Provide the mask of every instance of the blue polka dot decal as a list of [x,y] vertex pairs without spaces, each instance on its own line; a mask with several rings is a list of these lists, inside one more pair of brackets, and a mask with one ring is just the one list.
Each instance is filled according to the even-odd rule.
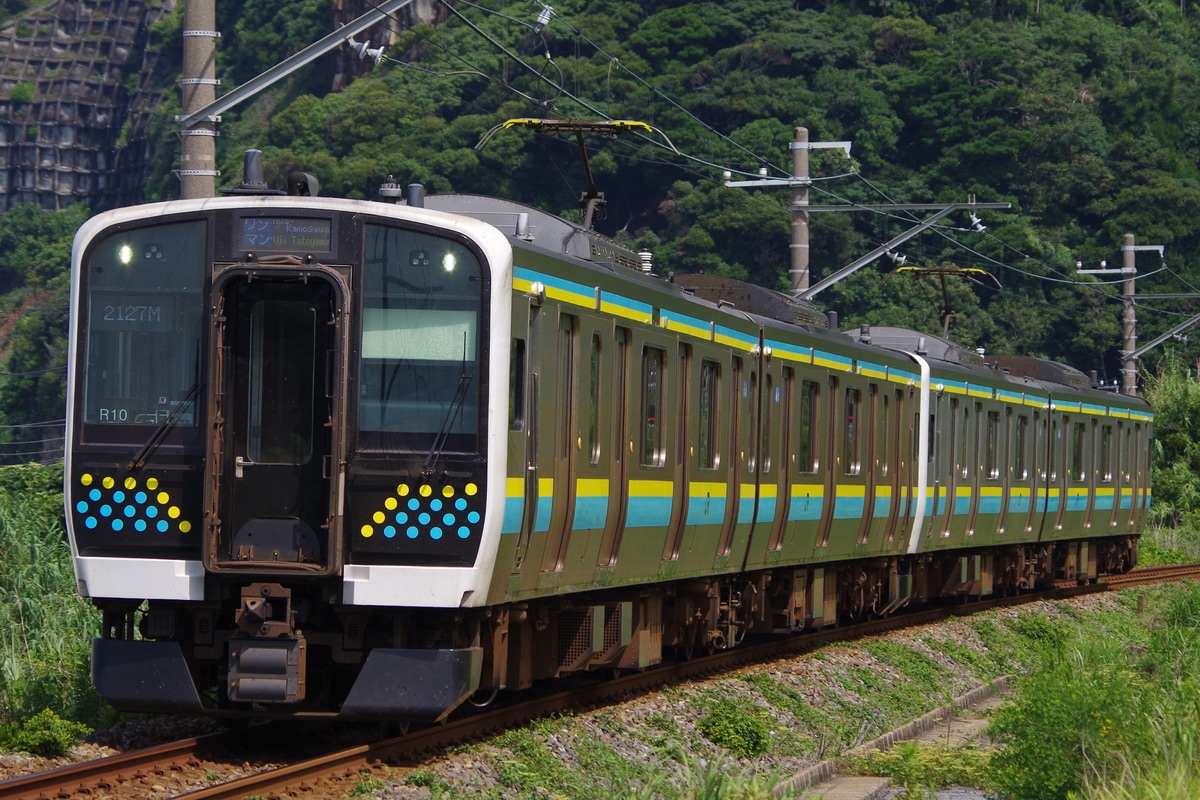
[[369,521],[359,527],[360,536],[369,540],[379,537],[386,540],[436,542],[440,541],[469,540],[479,532],[482,515],[478,509],[479,487],[474,481],[458,487],[448,484],[437,487],[427,483],[412,484],[400,483],[393,494],[385,498],[381,508],[374,511]]
[[190,533],[194,523],[182,517],[181,508],[167,491],[161,489],[157,478],[149,477],[140,482],[133,475],[120,479],[109,476],[101,477],[85,471],[79,478],[81,489],[73,508],[85,528],[123,533]]

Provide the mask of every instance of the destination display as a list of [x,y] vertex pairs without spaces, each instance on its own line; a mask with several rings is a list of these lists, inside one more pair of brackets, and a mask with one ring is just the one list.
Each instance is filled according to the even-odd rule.
[[174,312],[173,299],[157,294],[143,294],[139,293],[119,294],[95,293],[92,300],[91,326],[98,331],[170,332],[174,330]]
[[241,218],[238,240],[239,250],[261,252],[313,252],[330,253],[332,244],[332,223],[331,219],[270,217]]

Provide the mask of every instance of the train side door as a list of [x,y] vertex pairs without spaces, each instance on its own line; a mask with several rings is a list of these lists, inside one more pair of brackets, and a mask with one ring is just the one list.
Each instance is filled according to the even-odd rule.
[[560,313],[552,353],[546,354],[554,359],[552,367],[543,379],[542,390],[552,403],[550,410],[554,420],[552,441],[546,450],[552,470],[553,487],[546,544],[542,554],[541,573],[557,573],[562,571],[570,541],[571,527],[576,502],[577,442],[577,401],[578,329],[576,317]]
[[995,532],[997,536],[1005,534],[1010,507],[1013,502],[1013,477],[1016,472],[1018,481],[1023,477],[1017,472],[1013,456],[1014,417],[1012,409],[1005,407],[1004,412],[1004,419],[1000,442],[1001,449],[1000,464],[1001,498]]
[[944,513],[939,532],[942,537],[948,537],[953,533],[957,509],[957,497],[960,477],[966,474],[969,448],[969,411],[965,402],[960,413],[959,399],[952,397],[949,401],[949,413],[945,415],[945,421],[948,431],[949,443],[942,466],[944,494],[942,509]]
[[876,523],[875,515],[879,479],[886,463],[886,456],[879,442],[886,441],[887,413],[887,400],[886,393],[881,399],[878,384],[870,383],[867,388],[867,392],[859,410],[859,415],[863,423],[860,436],[865,453],[861,467],[864,482],[862,515],[857,540],[858,552],[864,552],[869,543],[873,527]]
[[827,381],[828,398],[822,409],[820,427],[823,432],[821,446],[825,467],[823,471],[824,483],[822,497],[821,517],[815,544],[817,548],[827,548],[830,542],[836,501],[837,473],[840,468],[839,454],[837,448],[838,413],[835,409],[839,403],[839,382],[837,377],[830,375]]
[[1030,493],[1030,508],[1026,531],[1030,533],[1036,533],[1040,542],[1042,525],[1049,506],[1050,478],[1050,464],[1052,457],[1052,434],[1047,415],[1041,412],[1035,412],[1033,420],[1033,442],[1032,483]]
[[792,494],[791,489],[798,466],[788,444],[795,440],[794,427],[795,373],[791,367],[782,367],[781,372],[781,387],[775,391],[781,392],[780,400],[775,404],[779,411],[778,431],[770,435],[771,447],[778,448],[777,459],[778,466],[775,477],[776,508],[768,548],[768,552],[775,552],[783,549],[785,533],[791,513]]
[[1147,493],[1148,488],[1149,452],[1147,428],[1139,423],[1132,423],[1133,431],[1133,444],[1127,450],[1126,458],[1130,460],[1131,495],[1130,502],[1130,512],[1127,525],[1132,530],[1136,530],[1138,524],[1147,510],[1149,499]]
[[306,571],[335,569],[341,554],[335,530],[332,474],[335,408],[339,384],[337,333],[341,329],[340,292],[333,283],[309,273],[308,278],[236,275],[219,287],[218,354],[213,382],[220,422],[211,439],[212,463],[223,477],[225,489],[210,488],[210,506],[215,513],[208,553],[210,567],[229,569],[269,562],[277,566],[292,565]]
[[692,429],[692,399],[699,391],[692,386],[697,379],[693,374],[691,346],[681,342],[678,347],[678,372],[679,400],[672,405],[675,410],[674,429],[677,437],[672,482],[673,505],[662,557],[662,561],[677,561],[680,557],[688,516],[690,475],[694,470],[694,448],[689,448],[688,444]]
[[1090,529],[1096,502],[1097,487],[1096,474],[1096,455],[1099,426],[1095,419],[1082,423],[1078,423],[1074,432],[1072,478],[1075,482],[1082,482],[1086,490],[1083,523],[1083,529]]
[[1121,506],[1122,489],[1126,472],[1126,460],[1128,456],[1125,444],[1125,435],[1126,427],[1124,422],[1117,422],[1112,432],[1110,448],[1115,449],[1115,453],[1110,460],[1109,479],[1113,489],[1112,507],[1110,512],[1109,527],[1114,528],[1118,526]]
[[896,389],[891,418],[892,422],[885,438],[885,457],[890,465],[888,470],[890,502],[888,509],[885,541],[894,541],[902,518],[906,527],[910,514],[907,492],[909,482],[907,475],[912,466],[909,459],[911,448],[908,446],[912,433],[907,430],[908,412],[905,402],[905,389]]
[[741,487],[745,478],[746,466],[743,437],[748,427],[746,418],[748,397],[746,370],[742,358],[734,355],[730,364],[729,408],[728,447],[729,466],[727,470],[726,499],[725,517],[716,555],[719,560],[730,555],[738,526],[741,503]]
[[1047,510],[1054,510],[1053,531],[1063,530],[1065,515],[1068,506],[1070,467],[1068,459],[1071,453],[1072,422],[1068,416],[1061,416],[1052,424],[1051,433],[1052,438],[1051,473],[1051,481],[1054,485],[1049,491],[1058,493],[1058,503]]
[[1033,534],[1033,523],[1038,511],[1038,494],[1042,489],[1044,477],[1042,473],[1042,455],[1043,437],[1042,414],[1034,410],[1033,421],[1025,414],[1020,415],[1016,421],[1016,455],[1020,460],[1016,466],[1016,475],[1018,479],[1027,483],[1030,498],[1025,517],[1025,528],[1017,533]]
[[752,447],[755,454],[753,465],[756,487],[754,512],[750,536],[743,560],[743,568],[752,563],[762,563],[767,553],[780,549],[787,515],[790,504],[789,469],[786,456],[790,433],[789,404],[791,400],[791,370],[783,368],[779,362],[768,357],[760,357],[761,386],[755,401],[758,405]]
[[631,441],[629,427],[630,414],[628,410],[630,376],[630,334],[627,329],[618,327],[614,331],[613,346],[611,396],[613,400],[606,412],[611,417],[612,433],[609,450],[612,454],[608,475],[609,487],[605,529],[602,538],[597,564],[601,569],[615,566],[620,547],[628,502],[629,463],[632,455],[627,448],[627,443]]
[[543,418],[547,416],[543,413],[542,378],[545,369],[543,363],[545,331],[548,325],[549,310],[539,305],[531,305],[528,309],[528,334],[524,351],[525,383],[523,387],[525,398],[523,430],[518,448],[521,452],[523,471],[521,482],[521,511],[516,548],[512,568],[513,574],[522,574],[535,531],[543,529],[538,520],[548,520],[549,498],[545,509],[541,508],[542,446],[541,438]]
[[994,451],[995,438],[991,434],[992,418],[980,402],[972,403],[974,410],[971,422],[963,426],[969,429],[963,433],[970,436],[969,445],[970,450],[965,461],[965,468],[970,470],[970,475],[964,475],[970,487],[965,535],[970,536],[975,535],[980,505],[982,504],[982,480],[992,477],[992,467],[988,453]]

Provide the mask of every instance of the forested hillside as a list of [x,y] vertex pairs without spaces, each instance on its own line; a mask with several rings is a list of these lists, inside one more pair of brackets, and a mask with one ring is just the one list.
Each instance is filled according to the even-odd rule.
[[[1200,9],[1182,0],[998,0],[994,2],[634,2],[565,0],[546,7],[530,0],[459,2],[439,8],[442,21],[398,32],[381,62],[339,92],[327,92],[328,77],[318,64],[223,117],[218,142],[222,186],[237,184],[245,147],[266,152],[269,179],[279,186],[286,171],[299,167],[320,177],[322,194],[374,198],[383,179],[424,183],[429,191],[500,194],[576,217],[584,181],[573,137],[504,130],[476,149],[492,127],[511,117],[635,118],[661,134],[589,140],[593,173],[610,202],[599,228],[654,252],[656,272],[719,272],[778,289],[788,288],[791,192],[785,188],[736,189],[724,187],[720,174],[788,176],[792,129],[804,125],[813,142],[852,141],[851,159],[837,149],[813,151],[813,204],[1010,201],[1012,210],[980,212],[982,233],[964,211],[898,248],[910,266],[983,268],[1001,283],[947,278],[953,338],[991,351],[1039,354],[1119,379],[1121,276],[1083,276],[1075,268],[1120,267],[1122,235],[1166,249],[1137,255],[1138,333],[1143,344],[1200,311],[1195,299],[1151,295],[1197,293],[1200,265]],[[224,92],[329,31],[327,3],[220,0],[219,73]],[[883,258],[816,298],[821,306],[839,311],[843,325],[898,324],[940,334],[944,306],[941,279],[908,272],[887,275],[899,263]],[[815,281],[906,230],[930,212],[812,213],[812,264]],[[147,188],[148,200],[178,195],[174,100],[159,110],[157,172]],[[1200,355],[1200,337],[1169,345],[1186,365]],[[51,418],[45,400],[8,392],[4,398]],[[4,249],[5,271],[26,269]],[[1141,362],[1151,372],[1163,352],[1161,347]],[[36,369],[39,355],[18,371]]]
[[[276,176],[296,165],[321,177],[323,193],[373,197],[387,175],[437,191],[497,193],[574,215],[584,184],[573,138],[506,130],[475,150],[487,130],[510,117],[606,117],[644,120],[670,139],[631,136],[589,142],[597,181],[610,202],[602,228],[653,250],[658,272],[715,271],[786,290],[791,222],[788,189],[724,188],[721,168],[754,176],[763,165],[774,178],[790,175],[792,128],[805,125],[812,141],[852,140],[851,162],[838,150],[813,151],[813,203],[928,203],[1009,201],[1012,211],[980,213],[987,230],[977,234],[963,212],[900,248],[909,265],[985,268],[1003,285],[948,280],[954,337],[974,347],[1051,356],[1116,380],[1120,342],[1120,276],[1076,276],[1074,267],[1120,266],[1122,236],[1165,247],[1165,265],[1154,252],[1138,254],[1139,294],[1194,292],[1200,266],[1200,7],[1150,0],[940,3],[930,2],[561,2],[538,33],[539,2],[454,3],[442,24],[404,31],[369,75],[335,94],[311,93],[312,78],[290,94],[278,92],[221,129],[222,170],[235,181],[243,147],[259,146]],[[939,279],[905,273],[883,280],[894,264],[885,258],[817,298],[840,313],[844,325],[892,323],[940,333],[943,296]],[[911,213],[812,213],[812,265],[817,279],[911,227]],[[252,28],[227,18],[226,69],[247,74],[266,66],[262,55],[292,52],[303,42],[263,41],[286,31],[280,24],[253,27],[253,47],[238,46]],[[1200,310],[1191,300],[1145,299],[1137,314],[1143,343]]]

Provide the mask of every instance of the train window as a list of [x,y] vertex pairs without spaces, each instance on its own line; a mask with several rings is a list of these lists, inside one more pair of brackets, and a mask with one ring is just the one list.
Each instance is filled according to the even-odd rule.
[[819,383],[809,380],[802,381],[799,450],[799,472],[808,474],[815,473],[818,467],[817,457],[817,425],[816,420],[817,406],[819,399]]
[[86,282],[87,306],[86,375],[84,381],[84,423],[159,426],[174,416],[174,429],[193,428],[199,423],[194,409],[200,381],[200,338],[206,245],[206,224],[203,220],[124,230],[105,237],[88,253],[83,272]]
[[560,446],[559,457],[565,460],[569,458],[575,434],[573,419],[576,393],[575,368],[576,363],[574,318],[564,314],[560,319],[560,336],[557,373],[555,377],[559,393],[557,408],[562,417],[559,428],[559,442]]
[[857,416],[860,412],[861,400],[861,391],[854,388],[847,388],[845,394],[845,414],[843,431],[844,435],[843,442],[844,472],[848,475],[854,475],[859,474],[861,467],[861,458],[859,450],[859,429]]
[[1078,481],[1084,481],[1087,477],[1087,471],[1085,461],[1085,448],[1086,426],[1083,422],[1078,422],[1073,425],[1072,432],[1071,468],[1070,473],[1073,480]]
[[1017,420],[1016,432],[1014,472],[1017,480],[1025,480],[1029,477],[1027,459],[1027,443],[1029,419],[1027,415],[1018,415]]
[[692,378],[692,351],[690,345],[680,342],[678,352],[678,372],[682,389],[677,414],[673,415],[677,443],[676,464],[682,466],[688,463],[691,440],[691,432],[690,428],[694,405],[689,390]]
[[251,308],[251,338],[249,358],[249,418],[247,422],[247,443],[250,460],[257,463],[304,464],[310,460],[313,450],[312,434],[313,394],[316,383],[316,325],[327,322],[318,319],[312,304],[306,301],[284,300],[259,300]]
[[1100,460],[1101,478],[1102,482],[1109,483],[1113,481],[1113,426],[1105,425],[1101,427],[1100,444]]
[[882,394],[879,424],[879,440],[882,444],[878,452],[878,460],[880,475],[884,477],[888,476],[890,463],[889,454],[889,437],[888,439],[890,421],[889,414],[889,397],[886,393]]
[[[946,400],[945,395],[939,392],[935,402],[931,405],[928,422],[927,451],[927,462],[932,465],[947,457],[943,455],[939,460],[939,451],[942,435],[938,424],[939,420],[943,418],[941,412]],[[919,412],[913,415],[915,420],[919,417]]]
[[628,426],[628,383],[630,368],[629,345],[630,332],[624,328],[617,328],[615,332],[614,372],[615,378],[614,392],[611,396],[615,398],[615,404],[613,424],[613,439],[610,449],[611,456],[614,463],[619,463],[625,459],[627,443],[631,441]]
[[479,262],[465,246],[451,240],[409,230],[367,225],[365,231],[365,260],[362,320],[359,421],[362,447],[423,451],[444,436],[444,448],[469,453],[478,449],[480,397],[482,391],[480,325],[483,280]]
[[758,465],[758,447],[762,442],[756,444],[754,440],[755,432],[759,430],[759,414],[760,402],[758,396],[758,375],[756,369],[751,369],[749,379],[749,397],[750,403],[749,407],[751,418],[749,423],[748,436],[750,446],[747,461],[747,468],[749,472],[754,473]]
[[975,437],[971,435],[971,428],[970,409],[964,404],[962,411],[962,422],[961,429],[957,432],[958,442],[956,462],[960,473],[963,478],[969,477],[970,471],[970,462],[972,457],[969,451],[969,444]]
[[720,409],[719,404],[720,364],[714,361],[702,360],[700,378],[698,457],[700,467],[706,469],[715,469],[719,467],[718,439]]
[[1123,458],[1120,468],[1122,478],[1122,482],[1126,484],[1130,483],[1132,476],[1128,461],[1136,457],[1132,448],[1132,429],[1127,426],[1124,429],[1124,433],[1122,450]]
[[986,476],[991,479],[996,479],[1000,477],[998,458],[1000,424],[999,423],[999,412],[988,411],[987,418],[985,466]]
[[771,454],[772,438],[772,412],[774,407],[779,401],[778,391],[773,385],[773,376],[766,373],[765,378],[766,385],[764,394],[760,465],[762,474],[766,474],[770,471],[772,464]]
[[588,416],[588,449],[591,465],[600,463],[601,449],[599,434],[599,418],[601,403],[601,340],[598,333],[593,332],[590,363],[589,409]]
[[1050,436],[1048,454],[1048,481],[1052,483],[1058,481],[1059,469],[1058,460],[1061,447],[1060,441],[1063,437],[1063,423],[1066,420],[1058,422],[1048,422]]
[[[1054,453],[1054,443],[1051,435],[1048,449],[1046,442],[1049,423],[1039,412],[1035,412],[1033,420],[1035,432],[1034,437],[1035,459],[1040,462],[1040,455],[1049,452],[1049,462],[1053,463]],[[1051,474],[1046,464],[1040,463],[1035,468],[1038,472],[1038,479],[1047,481]]]
[[645,347],[643,351],[642,366],[643,389],[642,394],[642,465],[660,467],[665,464],[665,442],[659,418],[665,394],[665,352],[659,348]]
[[912,425],[910,429],[910,439],[911,445],[910,460],[914,465],[918,463],[919,451],[919,427],[920,417],[919,413],[914,412]]
[[526,346],[525,339],[513,339],[510,360],[509,404],[509,426],[511,430],[522,430],[524,426],[525,401],[526,361]]

